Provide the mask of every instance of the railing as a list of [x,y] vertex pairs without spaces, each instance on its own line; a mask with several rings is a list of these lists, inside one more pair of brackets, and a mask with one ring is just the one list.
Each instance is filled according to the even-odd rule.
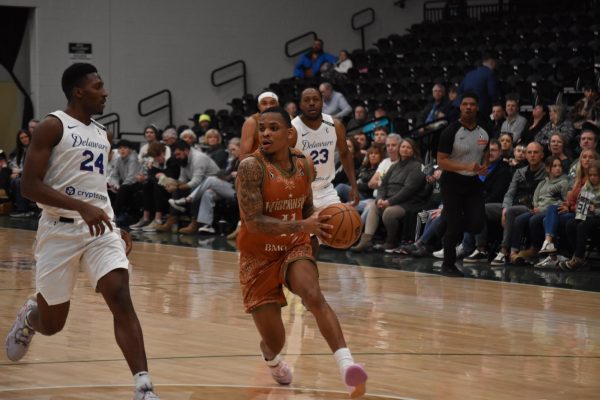
[[498,0],[493,3],[468,5],[467,3],[454,5],[448,5],[446,0],[430,0],[423,3],[423,20],[429,22],[436,22],[451,17],[465,18],[480,19],[482,15],[493,14],[501,14],[504,10],[505,0]]
[[[211,82],[214,87],[219,87],[239,79],[242,79],[243,83],[243,95],[247,95],[247,76],[246,65],[243,60],[237,60],[233,62],[218,68],[212,71],[211,76]],[[216,75],[220,72],[236,65],[241,65],[242,69],[241,74],[219,82],[216,82]]]
[[[353,30],[361,30],[361,36],[362,50],[365,51],[365,33],[364,31],[366,27],[372,25],[375,19],[375,11],[372,7],[368,7],[353,14],[351,18],[351,26]],[[357,25],[356,22],[357,18],[362,16],[366,16],[367,14],[370,16],[370,20],[365,20],[361,25]]]
[[121,134],[120,127],[120,118],[119,114],[115,112],[112,112],[101,116],[95,119],[98,122],[105,126],[107,130],[113,134],[113,139],[119,139]]
[[307,37],[312,36],[312,41],[313,43],[318,37],[315,31],[310,31],[295,37],[289,40],[285,44],[285,52],[286,56],[290,58],[306,52],[312,48],[312,44],[311,42],[311,46],[302,49],[294,52],[290,54],[290,45],[303,39]]
[[[165,89],[160,91],[146,97],[142,99],[138,102],[138,111],[139,115],[143,117],[148,116],[157,112],[164,109],[168,109],[169,117],[169,125],[172,125],[173,121],[172,114],[173,114],[172,107],[172,99],[171,92],[167,89]],[[167,96],[167,102],[165,105],[159,106],[151,110],[146,112],[142,111],[143,104],[160,96],[164,94],[168,95]]]

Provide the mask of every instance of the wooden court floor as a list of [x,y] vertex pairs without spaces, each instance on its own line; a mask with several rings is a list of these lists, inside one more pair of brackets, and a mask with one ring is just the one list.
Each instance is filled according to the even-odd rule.
[[[328,263],[320,263],[321,283],[329,302],[337,312],[355,359],[365,365],[370,377],[366,399],[600,399],[600,294],[596,293],[417,273]],[[258,355],[258,337],[250,316],[243,312],[239,290],[236,253],[137,242],[130,256],[132,266],[132,295],[144,331],[150,371],[161,399],[347,399],[334,361],[311,315],[292,294],[283,314],[287,332],[285,358],[294,370],[294,383],[287,389],[273,383]],[[100,295],[94,293],[83,273],[73,295],[71,312],[64,331],[53,337],[36,336],[29,352],[21,362],[10,363],[3,352],[0,358],[0,399],[38,400],[73,399],[130,399],[133,381],[113,337],[112,319]],[[0,330],[2,341],[25,297],[34,292],[32,246],[34,232],[14,229],[0,229]]]

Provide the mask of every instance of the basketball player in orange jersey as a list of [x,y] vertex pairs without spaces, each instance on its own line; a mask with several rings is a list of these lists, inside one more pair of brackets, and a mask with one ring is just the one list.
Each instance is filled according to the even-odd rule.
[[[242,127],[240,142],[240,160],[253,153],[258,147],[258,120],[261,112],[269,108],[279,106],[278,96],[275,93],[267,91],[260,94],[257,99],[258,112],[247,118]],[[226,237],[227,239],[232,240],[236,239],[241,225],[238,222],[238,225],[234,231]],[[294,130],[293,138],[290,141],[290,147],[294,147],[296,140],[296,134]]]
[[34,131],[27,155],[22,178],[22,195],[37,202],[43,211],[39,221],[34,252],[36,263],[36,297],[28,299],[21,309],[6,339],[6,354],[11,361],[18,361],[25,355],[36,332],[46,335],[54,335],[63,329],[69,312],[71,295],[80,269],[85,270],[92,285],[103,297],[113,315],[116,340],[135,379],[134,400],[159,400],[154,393],[148,370],[142,331],[131,300],[129,289],[128,261],[118,228],[111,226],[114,215],[107,193],[106,169],[112,140],[103,126],[91,119],[91,115],[102,114],[108,94],[95,67],[85,63],[76,63],[65,69],[62,79],[62,87],[68,101],[66,111],[54,111],[41,121]]
[[[269,108],[279,106],[278,96],[275,93],[267,91],[260,94],[257,100],[258,112],[248,117],[242,126],[240,148],[240,159],[242,159],[255,151],[258,147],[258,120],[261,112]],[[293,147],[296,140],[295,135],[290,142],[290,146]]]
[[329,216],[318,216],[313,205],[311,184],[314,172],[311,161],[291,149],[288,144],[293,135],[293,130],[289,116],[283,108],[277,107],[263,111],[259,119],[259,149],[240,163],[236,182],[242,225],[237,241],[240,252],[240,280],[246,312],[251,313],[261,338],[260,346],[263,357],[275,381],[283,385],[291,384],[293,373],[280,354],[285,342],[285,332],[281,316],[281,307],[287,305],[283,290],[284,285],[292,292],[299,296],[315,317],[320,331],[333,352],[345,384],[350,388],[351,397],[358,397],[365,393],[367,376],[363,368],[355,363],[345,341],[337,316],[326,301],[319,286],[317,266],[312,254],[309,235],[313,234],[328,238],[332,226],[325,223]]
[[[329,115],[322,113],[323,101],[321,92],[315,88],[311,87],[302,90],[300,102],[301,115],[294,118],[292,124],[297,133],[297,138],[294,144],[295,148],[313,161],[317,173],[312,185],[314,204],[317,210],[321,210],[330,205],[341,202],[332,182],[336,173],[335,160],[335,152],[338,152],[345,173],[351,186],[351,205],[356,206],[360,200],[352,155],[349,151],[346,142],[346,132],[342,123]],[[313,236],[312,240],[313,254],[316,259],[319,246],[317,238]]]

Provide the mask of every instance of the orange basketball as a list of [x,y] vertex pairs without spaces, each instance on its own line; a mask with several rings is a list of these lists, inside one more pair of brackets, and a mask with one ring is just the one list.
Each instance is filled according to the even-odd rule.
[[331,233],[332,237],[330,239],[320,238],[325,244],[334,248],[342,249],[346,249],[356,242],[360,236],[362,229],[362,224],[360,216],[353,206],[346,204],[339,203],[328,206],[320,211],[319,215],[330,215],[331,218],[323,222],[333,226]]

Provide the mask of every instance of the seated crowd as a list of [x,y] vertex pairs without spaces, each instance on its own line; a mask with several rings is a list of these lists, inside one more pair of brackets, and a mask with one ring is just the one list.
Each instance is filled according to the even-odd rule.
[[[600,226],[600,162],[598,158],[598,127],[600,123],[600,105],[596,86],[584,86],[584,97],[569,110],[562,104],[535,104],[529,116],[521,115],[518,95],[506,94],[504,103],[490,101],[489,112],[479,123],[489,134],[489,168],[480,178],[484,191],[486,221],[478,234],[465,234],[456,252],[467,263],[490,262],[495,265],[525,263],[576,269],[583,265],[587,238],[598,234]],[[358,252],[380,249],[384,252],[415,256],[439,255],[445,229],[439,183],[443,173],[435,163],[436,140],[444,126],[440,121],[451,122],[460,119],[458,87],[435,83],[432,88],[431,101],[416,118],[413,131],[405,133],[405,138],[394,132],[395,127],[382,104],[359,104],[352,108],[334,84],[324,79],[319,86],[323,99],[323,111],[341,120],[347,128],[347,146],[353,156],[360,199],[357,208],[365,228],[359,242],[350,250]],[[251,133],[239,139],[240,132],[223,136],[209,115],[201,114],[192,128],[170,126],[162,130],[150,124],[144,131],[144,142],[136,153],[134,144],[126,140],[119,140],[112,153],[107,182],[118,226],[146,232],[169,232],[214,234],[219,221],[215,216],[219,209],[232,227],[237,223],[235,179],[240,157],[252,151],[252,143],[243,140],[255,134],[258,113],[248,117],[244,126]],[[8,156],[0,152],[0,202],[10,201],[13,205],[13,218],[36,215],[36,206],[20,195],[20,176],[31,133],[37,121],[32,120],[28,130],[19,130],[16,139],[16,149]],[[313,49],[297,65],[296,76],[318,76],[331,63],[336,74],[345,74],[350,60],[344,50],[339,60],[322,52],[322,41],[317,40]],[[349,202],[352,189],[339,160],[333,184],[341,200]],[[278,104],[278,99],[263,95],[258,98],[258,110]],[[299,109],[294,101],[287,101],[285,107],[293,118]],[[427,153],[426,163],[420,156]]]

